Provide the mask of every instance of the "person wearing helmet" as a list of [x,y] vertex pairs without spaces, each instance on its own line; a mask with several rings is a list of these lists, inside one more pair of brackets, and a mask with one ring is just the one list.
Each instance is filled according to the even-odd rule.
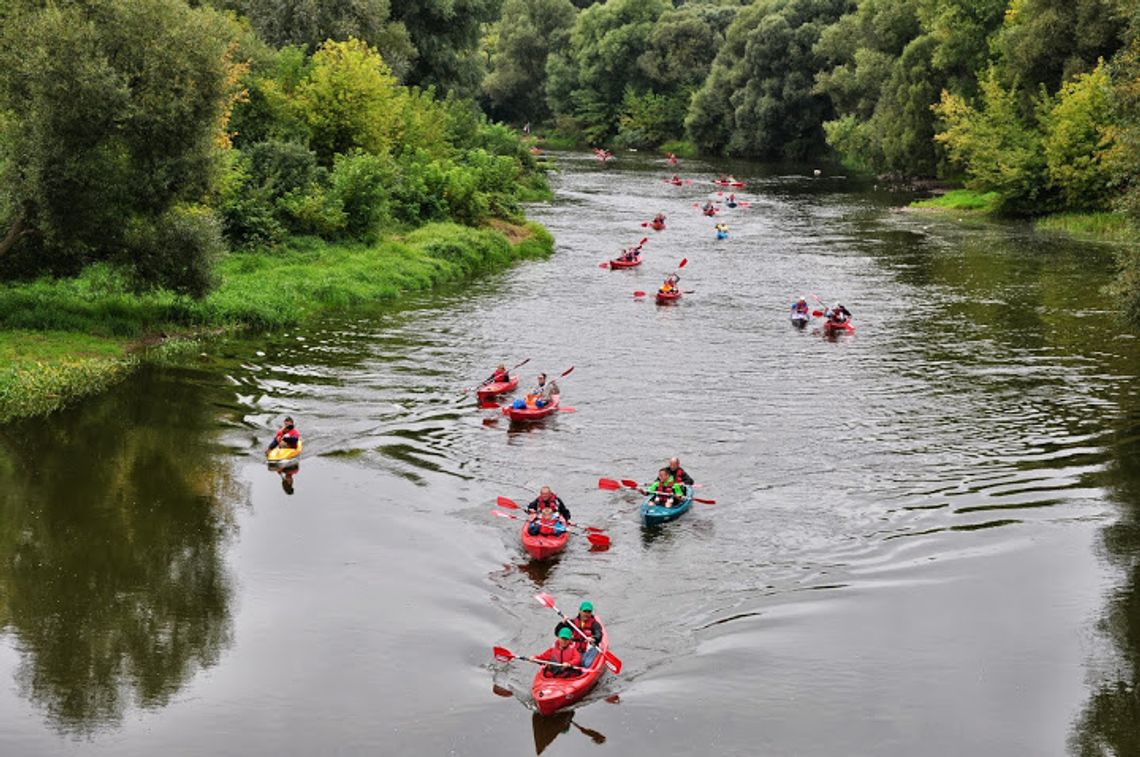
[[574,632],[568,627],[559,630],[556,634],[555,645],[533,659],[552,663],[544,667],[544,674],[549,677],[576,677],[582,673],[576,667],[581,665],[581,657],[573,640]]
[[[595,618],[593,604],[589,601],[583,601],[579,607],[578,615],[571,620],[564,620],[555,626],[555,633],[559,634],[564,630],[570,630],[574,635],[575,644],[581,656],[582,665],[588,667],[592,664],[598,652],[597,646],[601,643],[603,632],[600,622]],[[593,645],[589,644],[586,639],[574,632],[570,624],[572,622],[581,631],[592,639]]]
[[844,306],[840,303],[836,301],[835,305],[828,309],[824,316],[833,323],[846,323],[848,319],[852,316],[851,312]]
[[809,315],[810,308],[806,298],[801,296],[792,306],[792,313],[804,316]]
[[289,449],[296,449],[300,442],[300,435],[294,425],[292,417],[286,416],[284,420],[284,424],[282,428],[276,432],[275,436],[268,447],[267,452],[276,449],[278,446]]

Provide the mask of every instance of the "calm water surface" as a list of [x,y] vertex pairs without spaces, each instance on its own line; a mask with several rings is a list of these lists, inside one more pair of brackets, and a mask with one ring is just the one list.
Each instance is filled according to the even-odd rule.
[[[1140,755],[1140,395],[1140,344],[1116,325],[1101,289],[1111,277],[1111,250],[1035,234],[1023,225],[983,225],[892,211],[903,200],[840,179],[746,166],[682,165],[698,183],[680,188],[662,183],[663,164],[630,156],[609,169],[576,155],[559,157],[555,203],[531,209],[559,240],[554,257],[391,309],[331,318],[301,330],[213,344],[188,367],[145,370],[115,390],[48,419],[15,424],[0,432],[0,755],[299,754],[458,755]],[[565,609],[591,598],[625,664],[572,713],[539,719],[529,705],[530,665],[494,663],[492,644],[527,654],[547,647],[557,617],[531,597],[549,591]],[[581,542],[546,566],[527,562],[513,523],[490,515],[496,495],[526,500],[541,483],[553,484],[581,522],[607,528],[613,548],[593,553]],[[575,371],[560,384],[575,409],[532,429],[512,429],[461,393],[497,363],[531,357],[524,373]],[[639,526],[636,497],[597,489],[599,476],[648,479],[672,453],[705,485],[701,495],[718,500],[655,532]],[[790,327],[785,314],[793,296],[811,291],[853,310],[858,333],[835,340]],[[725,212],[731,238],[720,243],[694,205],[717,191],[707,182],[723,169],[749,179],[748,207]],[[294,414],[305,437],[304,459],[290,481],[264,467],[261,451],[283,414]],[[694,292],[673,308],[634,299],[633,290],[651,289],[686,256],[682,285]],[[596,265],[647,233],[645,265],[611,273]],[[639,225],[659,210],[668,214],[668,230],[651,234]]]

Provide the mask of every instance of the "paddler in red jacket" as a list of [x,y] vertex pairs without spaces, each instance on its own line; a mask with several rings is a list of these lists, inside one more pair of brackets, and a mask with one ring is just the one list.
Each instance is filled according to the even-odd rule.
[[287,416],[284,420],[284,424],[282,428],[277,431],[273,440],[268,447],[267,452],[279,447],[291,449],[296,449],[300,441],[300,434],[294,426],[294,422],[292,418]]
[[563,665],[547,665],[544,670],[545,675],[553,677],[578,677],[582,672],[575,667],[565,667],[567,666],[581,666],[581,657],[573,641],[574,632],[568,627],[558,631],[555,645],[541,654],[537,655],[534,659],[555,663],[559,663]]
[[[590,601],[585,601],[580,604],[578,615],[572,621],[577,628],[592,638],[595,645],[600,645],[603,633],[601,624],[594,616],[594,607]],[[585,639],[572,630],[570,622],[564,620],[555,627],[556,635],[565,629],[573,632],[575,644],[582,658],[582,665],[587,667],[591,665],[597,654],[597,647],[590,647]]]

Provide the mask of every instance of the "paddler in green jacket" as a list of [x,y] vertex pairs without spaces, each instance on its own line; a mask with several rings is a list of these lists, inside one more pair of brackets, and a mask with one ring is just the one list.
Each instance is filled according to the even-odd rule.
[[681,502],[685,497],[684,487],[670,476],[667,468],[663,468],[658,471],[657,480],[651,483],[647,490],[649,494],[654,496],[655,504],[662,506],[671,507]]

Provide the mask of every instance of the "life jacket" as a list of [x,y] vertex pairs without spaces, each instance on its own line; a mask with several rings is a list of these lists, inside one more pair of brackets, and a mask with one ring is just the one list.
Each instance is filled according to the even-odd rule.
[[[558,662],[576,666],[581,664],[581,656],[575,644],[570,644],[562,649],[556,644],[536,658],[538,659],[553,662]],[[559,675],[567,677],[577,676],[582,672],[571,668],[556,668],[546,670],[552,675]]]
[[671,479],[669,483],[676,484],[684,484],[684,477],[685,473],[682,467],[675,468],[677,469],[668,468],[669,474]]
[[295,426],[291,429],[287,429],[283,428],[276,433],[275,438],[279,446],[296,449],[300,440],[300,435]]
[[809,308],[808,303],[804,302],[798,302],[794,304],[793,308],[796,313],[809,313]]
[[492,377],[491,383],[505,383],[509,382],[509,374],[505,369],[501,371],[496,370]]
[[[600,634],[594,634],[595,624],[600,632],[600,625],[597,618],[594,616],[589,624],[583,624],[580,619],[579,615],[572,619],[574,624],[583,632],[596,642],[598,641]],[[575,632],[575,645],[579,652],[584,654],[588,648],[588,641]],[[570,627],[567,623],[566,627]]]

